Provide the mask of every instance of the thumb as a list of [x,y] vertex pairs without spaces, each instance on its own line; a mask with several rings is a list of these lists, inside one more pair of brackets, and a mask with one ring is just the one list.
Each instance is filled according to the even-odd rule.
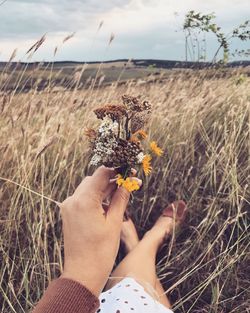
[[[109,208],[109,214],[115,218],[120,220],[122,221],[123,220],[124,212],[125,212],[129,201],[130,195],[131,193],[125,188],[121,186],[117,188],[112,197]],[[142,181],[139,179],[134,177],[130,179],[132,179],[137,181],[140,186],[142,185]]]

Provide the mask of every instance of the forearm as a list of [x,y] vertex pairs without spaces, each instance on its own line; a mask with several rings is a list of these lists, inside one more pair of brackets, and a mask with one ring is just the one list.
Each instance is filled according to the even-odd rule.
[[79,312],[84,313],[91,313],[96,311],[99,306],[99,302],[98,298],[82,285],[79,283],[70,279],[63,278],[59,278],[51,282],[49,286],[35,308],[32,313],[75,313]]

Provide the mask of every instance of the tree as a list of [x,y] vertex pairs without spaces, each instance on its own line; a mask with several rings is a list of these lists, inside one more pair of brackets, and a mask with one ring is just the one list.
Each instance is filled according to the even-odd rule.
[[[215,20],[216,17],[214,13],[204,14],[191,10],[186,14],[183,26],[183,30],[185,34],[185,58],[187,62],[189,58],[193,61],[198,61],[202,60],[206,61],[207,53],[207,49],[206,34],[210,33],[214,34],[216,38],[218,43],[218,47],[212,59],[213,64],[217,61],[217,57],[220,51],[223,49],[223,59],[221,60],[223,63],[227,63],[230,53],[230,45],[232,39],[237,39],[243,41],[250,40],[250,21],[248,20],[241,24],[237,27],[233,29],[230,33],[226,35],[216,23]],[[237,55],[243,55],[245,50],[241,50],[240,54]],[[237,54],[237,50],[235,53],[230,54],[233,56]],[[246,49],[246,55],[250,52]]]

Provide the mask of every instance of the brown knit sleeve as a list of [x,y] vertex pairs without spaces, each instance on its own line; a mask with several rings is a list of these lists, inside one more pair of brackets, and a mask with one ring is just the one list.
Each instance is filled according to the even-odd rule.
[[90,313],[95,312],[99,306],[99,302],[98,298],[91,293],[91,292],[78,282],[69,279],[63,278],[59,278],[51,282],[40,301],[32,312],[33,313]]

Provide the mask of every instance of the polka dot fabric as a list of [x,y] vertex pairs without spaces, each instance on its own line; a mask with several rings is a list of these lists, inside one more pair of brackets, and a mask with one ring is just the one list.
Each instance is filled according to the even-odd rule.
[[120,282],[112,288],[102,293],[99,298],[100,302],[100,307],[97,311],[97,313],[173,313],[173,311],[167,308],[154,299],[145,291],[143,287],[132,278],[125,278]]

